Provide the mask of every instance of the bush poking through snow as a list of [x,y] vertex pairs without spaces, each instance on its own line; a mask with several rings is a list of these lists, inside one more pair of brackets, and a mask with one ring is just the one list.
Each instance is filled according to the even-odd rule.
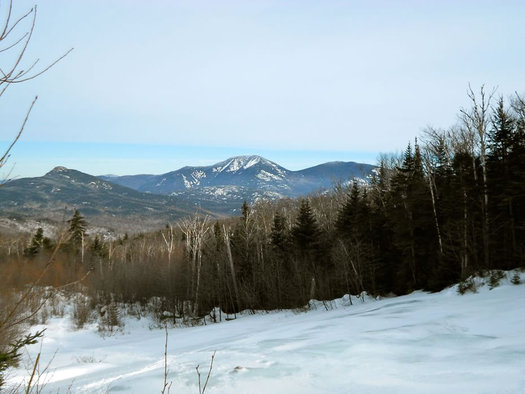
[[73,321],[77,329],[83,328],[85,324],[91,321],[91,311],[92,311],[88,297],[81,294],[75,296],[73,303]]
[[501,279],[505,278],[505,273],[501,270],[494,270],[490,272],[489,283],[489,287],[492,291],[492,289],[499,286]]
[[512,277],[511,282],[511,283],[515,285],[519,285],[523,282],[521,282],[521,278],[518,272],[515,272]]
[[99,332],[104,333],[112,333],[118,330],[123,326],[118,305],[114,302],[112,302],[107,305],[101,308],[100,312],[100,316],[98,328]]
[[465,280],[459,283],[457,289],[458,293],[462,295],[468,292],[476,293],[477,291],[477,287],[474,281],[471,277],[470,277]]

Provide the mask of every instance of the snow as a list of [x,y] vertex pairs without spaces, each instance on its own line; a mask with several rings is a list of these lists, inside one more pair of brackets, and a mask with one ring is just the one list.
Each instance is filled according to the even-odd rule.
[[261,158],[258,156],[248,157],[248,162],[242,167],[245,169],[247,169],[257,164],[261,161]]
[[237,158],[236,158],[232,160],[227,166],[226,172],[235,172],[239,170],[242,167],[243,163],[241,159]]
[[187,180],[186,176],[182,174],[183,181],[186,188],[191,188],[192,184],[191,182]]
[[264,170],[262,170],[255,176],[258,178],[264,181],[278,180],[282,180],[282,177],[276,175],[268,172]]
[[204,171],[200,170],[197,170],[192,173],[192,175],[193,179],[198,182],[196,183],[199,184],[201,179],[206,177],[206,173]]
[[[490,290],[488,286],[481,287],[476,294],[458,295],[455,287],[433,294],[417,292],[401,297],[362,301],[354,298],[351,306],[346,297],[325,305],[317,301],[314,309],[307,312],[287,311],[241,315],[235,320],[195,327],[169,328],[168,357],[169,371],[168,382],[172,380],[171,393],[198,393],[196,364],[205,379],[211,356],[216,350],[213,370],[207,392],[214,393],[509,393],[523,392],[525,384],[525,285],[513,285],[506,278],[500,286]],[[43,366],[53,357],[44,392],[67,392],[69,386],[74,393],[153,393],[162,390],[164,365],[164,330],[151,328],[149,319],[128,319],[123,332],[103,337],[97,333],[96,324],[75,332],[69,320],[56,318],[49,321],[42,347]],[[15,383],[28,376],[28,372],[21,368],[11,373],[9,383]],[[34,359],[41,345],[28,347],[29,353]]]

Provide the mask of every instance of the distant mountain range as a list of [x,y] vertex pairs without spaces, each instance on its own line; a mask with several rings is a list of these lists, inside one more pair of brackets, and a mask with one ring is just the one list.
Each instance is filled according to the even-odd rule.
[[194,211],[194,207],[183,201],[176,201],[174,197],[147,194],[103,180],[91,175],[63,167],[57,167],[41,177],[25,178],[10,181],[0,187],[0,209],[3,216],[22,219],[48,219],[59,222],[68,219],[73,208],[77,208],[84,216],[90,218],[90,222],[102,226],[123,227],[137,223],[138,219],[144,221],[145,227],[150,227],[176,220]]
[[162,223],[172,222],[181,217],[199,210],[217,215],[230,215],[236,213],[244,200],[252,203],[260,199],[292,198],[331,188],[337,182],[343,183],[355,178],[366,180],[370,175],[375,166],[351,162],[330,162],[299,171],[291,171],[259,156],[237,156],[211,166],[187,167],[160,175],[94,176],[63,167],[57,167],[41,177],[12,180],[0,187],[0,209],[3,216],[64,220],[74,207],[97,224],[118,226],[125,222],[131,225],[139,220],[142,225],[157,226]]
[[101,179],[147,193],[174,196],[201,206],[207,209],[221,213],[230,213],[240,206],[244,200],[252,202],[262,199],[292,198],[331,188],[338,182],[346,182],[355,178],[363,180],[370,176],[374,166],[366,164],[351,162],[331,162],[298,171],[291,171],[279,165],[260,156],[253,155],[233,157],[210,166],[184,167],[178,170],[159,175],[100,176]]

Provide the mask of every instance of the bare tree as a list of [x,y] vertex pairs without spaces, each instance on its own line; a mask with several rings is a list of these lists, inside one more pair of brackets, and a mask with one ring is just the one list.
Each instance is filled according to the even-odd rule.
[[422,156],[431,197],[434,220],[440,253],[443,256],[443,243],[441,227],[439,221],[437,196],[439,193],[436,181],[436,168],[441,155],[446,154],[444,159],[450,162],[450,149],[445,131],[429,128],[424,131],[424,147]]
[[193,289],[194,297],[193,314],[198,315],[198,309],[202,262],[202,253],[205,236],[211,228],[209,216],[200,217],[197,213],[193,217],[189,217],[184,219],[179,223],[179,227],[184,234],[186,239],[186,249],[190,257],[191,264],[192,278],[191,288]]
[[173,227],[169,222],[166,226],[166,236],[164,232],[161,232],[168,254],[168,265],[170,269],[171,267],[171,258],[174,247],[174,236]]
[[[38,69],[39,58],[35,60],[24,66],[24,59],[34,31],[37,14],[37,9],[36,5],[20,17],[15,17],[13,13],[13,1],[11,0],[7,3],[6,17],[0,23],[0,99],[10,86],[29,81],[41,75],[70,53],[71,49],[48,65]],[[43,305],[45,301],[39,300],[37,309],[27,313],[23,309],[29,299],[37,297],[34,291],[54,261],[54,255],[58,249],[58,245],[49,261],[37,279],[23,292],[15,303],[0,312],[0,337],[7,335],[8,349],[0,348],[0,388],[3,382],[1,372],[20,357],[19,351],[24,345],[33,343],[43,332],[21,337],[19,332],[23,326]],[[9,145],[0,156],[0,169],[5,166],[10,156],[11,151],[23,132],[37,99],[35,95],[20,126],[14,137]]]
[[[13,1],[10,0],[7,6],[7,13],[5,18],[0,24],[0,97],[2,97],[8,88],[12,85],[26,82],[35,78],[47,71],[71,52],[72,48],[65,53],[50,64],[39,69],[37,67],[39,63],[39,58],[32,61],[28,65],[24,65],[25,56],[31,40],[34,31],[37,15],[37,7],[36,5],[23,15],[19,17],[13,16]],[[38,96],[35,96],[32,101],[21,125],[10,144],[0,158],[0,169],[4,166],[9,158],[12,149],[21,136]],[[28,26],[23,30],[24,23]]]
[[[496,89],[494,89],[489,93],[486,92],[484,85],[481,86],[479,96],[475,93],[469,84],[467,92],[468,97],[471,103],[471,108],[461,110],[461,118],[463,125],[467,131],[468,138],[472,148],[477,145],[482,171],[483,197],[482,206],[483,223],[482,228],[482,233],[484,256],[484,262],[485,268],[489,268],[490,261],[489,250],[489,228],[488,205],[487,168],[486,158],[487,154],[487,147],[488,129],[490,120],[489,115],[491,101]],[[476,169],[474,165],[474,174],[476,180],[477,178]]]

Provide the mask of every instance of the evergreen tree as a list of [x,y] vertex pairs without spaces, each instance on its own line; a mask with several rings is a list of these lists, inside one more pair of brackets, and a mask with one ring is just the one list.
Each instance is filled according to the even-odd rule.
[[288,238],[285,219],[281,213],[277,212],[274,215],[273,223],[270,236],[271,244],[274,250],[280,255],[284,254],[288,246]]
[[237,277],[247,287],[252,288],[254,283],[254,254],[255,250],[253,240],[254,242],[254,226],[251,208],[246,201],[244,201],[241,210],[241,216],[234,230],[231,240],[233,258],[236,263]]
[[87,226],[87,223],[83,216],[79,212],[75,207],[73,215],[67,222],[69,225],[70,243],[76,246],[80,245],[85,234]]
[[34,236],[32,237],[31,242],[29,247],[24,250],[24,254],[27,256],[35,256],[42,248],[44,244],[44,233],[42,228],[38,228]]
[[344,238],[350,238],[359,234],[359,227],[363,218],[360,211],[359,190],[357,183],[354,181],[350,192],[347,199],[339,213],[336,222],[336,228],[339,234]]
[[428,284],[429,275],[435,262],[435,250],[437,250],[435,230],[430,194],[425,178],[420,150],[416,140],[414,154],[409,143],[405,153],[403,163],[397,170],[392,180],[391,200],[392,206],[389,216],[393,231],[393,241],[399,252],[401,259],[397,271],[397,278],[396,293],[403,293],[418,288],[425,288]]
[[303,199],[300,203],[299,213],[295,223],[292,229],[292,236],[295,244],[299,251],[303,251],[307,253],[314,251],[317,249],[319,241],[320,231],[319,226],[310,206],[308,199]]
[[498,266],[506,268],[512,268],[512,262],[517,251],[515,220],[513,211],[514,205],[513,200],[515,196],[513,190],[513,183],[511,171],[511,150],[515,141],[515,121],[506,110],[502,99],[500,99],[492,117],[492,128],[489,133],[489,152],[487,156],[489,205],[489,216],[492,234],[491,239],[491,261]]

